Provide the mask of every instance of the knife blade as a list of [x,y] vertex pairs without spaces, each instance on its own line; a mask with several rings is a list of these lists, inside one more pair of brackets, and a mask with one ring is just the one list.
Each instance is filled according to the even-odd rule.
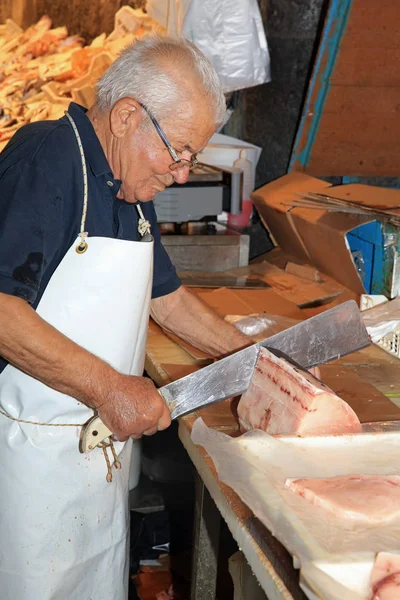
[[363,321],[359,308],[354,300],[350,300],[291,327],[261,342],[262,347],[275,348],[283,352],[304,368],[308,369],[334,360],[366,347],[370,345],[371,341]]
[[[286,330],[257,343],[162,387],[158,390],[165,400],[170,410],[172,419],[188,414],[204,407],[241,394],[248,389],[261,347],[283,352],[305,369],[325,363],[370,345],[370,340],[358,308],[354,301],[349,301],[302,322]],[[84,453],[89,452],[112,433],[102,422],[99,416],[95,415],[83,426],[80,441],[80,450]]]

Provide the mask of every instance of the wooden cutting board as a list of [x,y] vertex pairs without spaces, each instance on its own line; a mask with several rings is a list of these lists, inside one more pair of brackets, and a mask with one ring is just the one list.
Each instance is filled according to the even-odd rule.
[[[353,408],[362,423],[368,422],[400,420],[400,409],[395,404],[373,385],[359,375],[354,369],[355,361],[350,368],[338,361],[321,367],[321,379]],[[161,328],[152,321],[150,323],[145,367],[147,372],[157,385],[161,386],[186,375],[202,367],[192,356],[170,338],[166,336]],[[230,400],[201,410],[201,415],[209,427],[237,429],[237,422]],[[374,348],[374,356],[381,356],[382,364],[386,366],[382,370],[382,383],[387,369],[385,353],[381,351],[377,353]],[[361,364],[366,364],[366,355],[365,351],[352,355],[353,362],[358,354]],[[375,386],[379,377],[379,368],[376,361],[374,364]]]

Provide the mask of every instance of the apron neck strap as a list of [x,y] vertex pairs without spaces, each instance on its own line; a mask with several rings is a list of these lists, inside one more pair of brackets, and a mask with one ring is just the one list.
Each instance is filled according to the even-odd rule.
[[85,226],[87,213],[88,199],[88,188],[87,169],[85,157],[82,142],[78,130],[74,121],[68,111],[64,112],[70,122],[76,138],[81,158],[83,178],[83,206],[79,236],[81,241],[76,248],[76,252],[80,254],[84,253],[87,249],[88,245],[86,239],[89,233],[85,231]]
[[[76,252],[80,254],[84,253],[87,249],[88,245],[87,240],[88,232],[84,231],[87,213],[88,199],[88,190],[87,167],[82,142],[78,130],[74,121],[68,111],[64,112],[70,122],[76,138],[81,158],[83,178],[83,206],[79,236],[81,241],[76,248]],[[151,234],[151,226],[149,221],[145,218],[140,205],[137,202],[135,205],[139,215],[138,228],[139,233],[143,238]]]
[[137,211],[139,215],[138,228],[140,235],[141,235],[143,239],[146,235],[151,234],[151,227],[150,222],[146,219],[145,218],[141,208],[140,204],[136,202],[135,204]]

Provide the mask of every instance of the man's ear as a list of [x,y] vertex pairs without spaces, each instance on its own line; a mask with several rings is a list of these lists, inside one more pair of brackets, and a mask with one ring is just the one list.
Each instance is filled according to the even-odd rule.
[[116,138],[121,138],[129,132],[133,132],[140,126],[142,119],[141,108],[137,101],[131,98],[127,97],[119,100],[113,107],[110,112],[110,126],[111,132]]

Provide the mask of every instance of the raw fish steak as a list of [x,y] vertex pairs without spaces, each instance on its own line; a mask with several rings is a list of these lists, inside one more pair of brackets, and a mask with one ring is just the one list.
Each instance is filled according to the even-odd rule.
[[371,582],[373,592],[372,595],[372,600],[400,600],[400,555],[382,552],[377,554],[372,573]]
[[359,420],[351,407],[326,386],[307,372],[298,370],[286,361],[275,356],[266,349],[261,348],[259,358],[256,365],[253,377],[248,389],[242,396],[238,406],[239,423],[242,431],[247,431],[253,429],[260,429],[272,435],[283,434],[296,434],[300,436],[353,433],[360,432],[361,428]]
[[348,523],[349,527],[358,526],[370,527],[387,525],[400,517],[400,476],[366,476],[342,476],[323,479],[300,479],[294,480],[288,479],[285,483],[286,487],[309,503],[323,509],[327,512],[327,518],[332,515],[344,523]]

